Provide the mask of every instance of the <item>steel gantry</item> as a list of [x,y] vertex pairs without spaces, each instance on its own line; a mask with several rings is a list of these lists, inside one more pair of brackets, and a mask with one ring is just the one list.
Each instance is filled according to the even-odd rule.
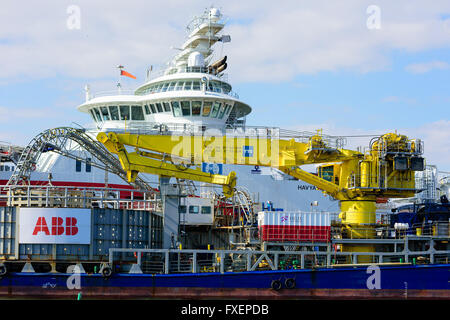
[[107,171],[117,175],[137,189],[153,191],[149,184],[144,180],[139,178],[131,182],[127,179],[127,174],[122,168],[120,162],[100,143],[92,138],[82,129],[78,129],[67,127],[60,127],[58,128],[50,129],[43,132],[38,135],[25,147],[20,156],[15,169],[8,182],[7,185],[14,186],[30,180],[31,172],[35,170],[36,166],[41,155],[47,152],[54,152],[70,158],[85,162],[87,161],[87,157],[80,156],[78,152],[73,151],[80,150],[86,152],[92,156],[90,163],[93,166]]

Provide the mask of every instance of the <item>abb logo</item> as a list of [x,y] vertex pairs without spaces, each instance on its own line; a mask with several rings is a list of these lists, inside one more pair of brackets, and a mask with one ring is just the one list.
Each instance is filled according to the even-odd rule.
[[73,217],[65,217],[65,226],[63,217],[51,217],[51,233],[47,222],[45,217],[40,216],[42,217],[38,217],[37,222],[34,228],[33,235],[38,235],[41,231],[46,235],[62,235],[73,236],[78,233],[77,219]]

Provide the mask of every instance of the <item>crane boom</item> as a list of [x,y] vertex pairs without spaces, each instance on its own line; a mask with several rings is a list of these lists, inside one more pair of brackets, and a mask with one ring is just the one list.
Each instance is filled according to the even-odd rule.
[[128,152],[125,147],[119,136],[114,133],[107,135],[101,132],[96,138],[103,143],[110,152],[118,155],[121,164],[123,168],[127,173],[128,181],[132,182],[136,179],[139,172],[143,172],[162,176],[173,177],[204,182],[221,185],[223,186],[223,192],[226,197],[231,197],[236,183],[236,173],[232,172],[226,176],[224,175],[206,173],[198,169],[191,169],[178,157],[171,157],[167,160],[178,160],[178,162],[166,161],[166,156],[161,154],[153,153],[142,151],[132,152]]

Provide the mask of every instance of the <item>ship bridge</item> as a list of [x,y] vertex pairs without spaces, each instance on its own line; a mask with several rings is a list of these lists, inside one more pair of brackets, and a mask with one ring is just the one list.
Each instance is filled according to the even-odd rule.
[[222,15],[218,9],[212,7],[199,17],[194,18],[188,26],[188,37],[179,52],[169,62],[167,68],[153,74],[148,73],[146,82],[139,86],[132,92],[122,91],[119,83],[117,92],[109,92],[92,95],[88,87],[86,91],[86,102],[77,107],[79,111],[90,114],[97,128],[101,130],[113,129],[118,130],[129,127],[154,126],[171,124],[180,125],[192,125],[197,124],[205,128],[230,128],[241,127],[245,125],[245,118],[251,111],[251,106],[241,101],[228,82],[227,75],[223,72],[227,67],[227,57],[225,56],[216,61],[211,63],[213,52],[212,46],[218,42],[230,42],[230,36],[220,34],[225,24],[222,20]]

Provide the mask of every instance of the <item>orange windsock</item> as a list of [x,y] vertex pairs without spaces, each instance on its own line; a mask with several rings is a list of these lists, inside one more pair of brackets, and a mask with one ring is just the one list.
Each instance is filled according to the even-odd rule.
[[131,78],[135,79],[137,78],[133,75],[123,70],[121,70],[121,75],[130,77]]

